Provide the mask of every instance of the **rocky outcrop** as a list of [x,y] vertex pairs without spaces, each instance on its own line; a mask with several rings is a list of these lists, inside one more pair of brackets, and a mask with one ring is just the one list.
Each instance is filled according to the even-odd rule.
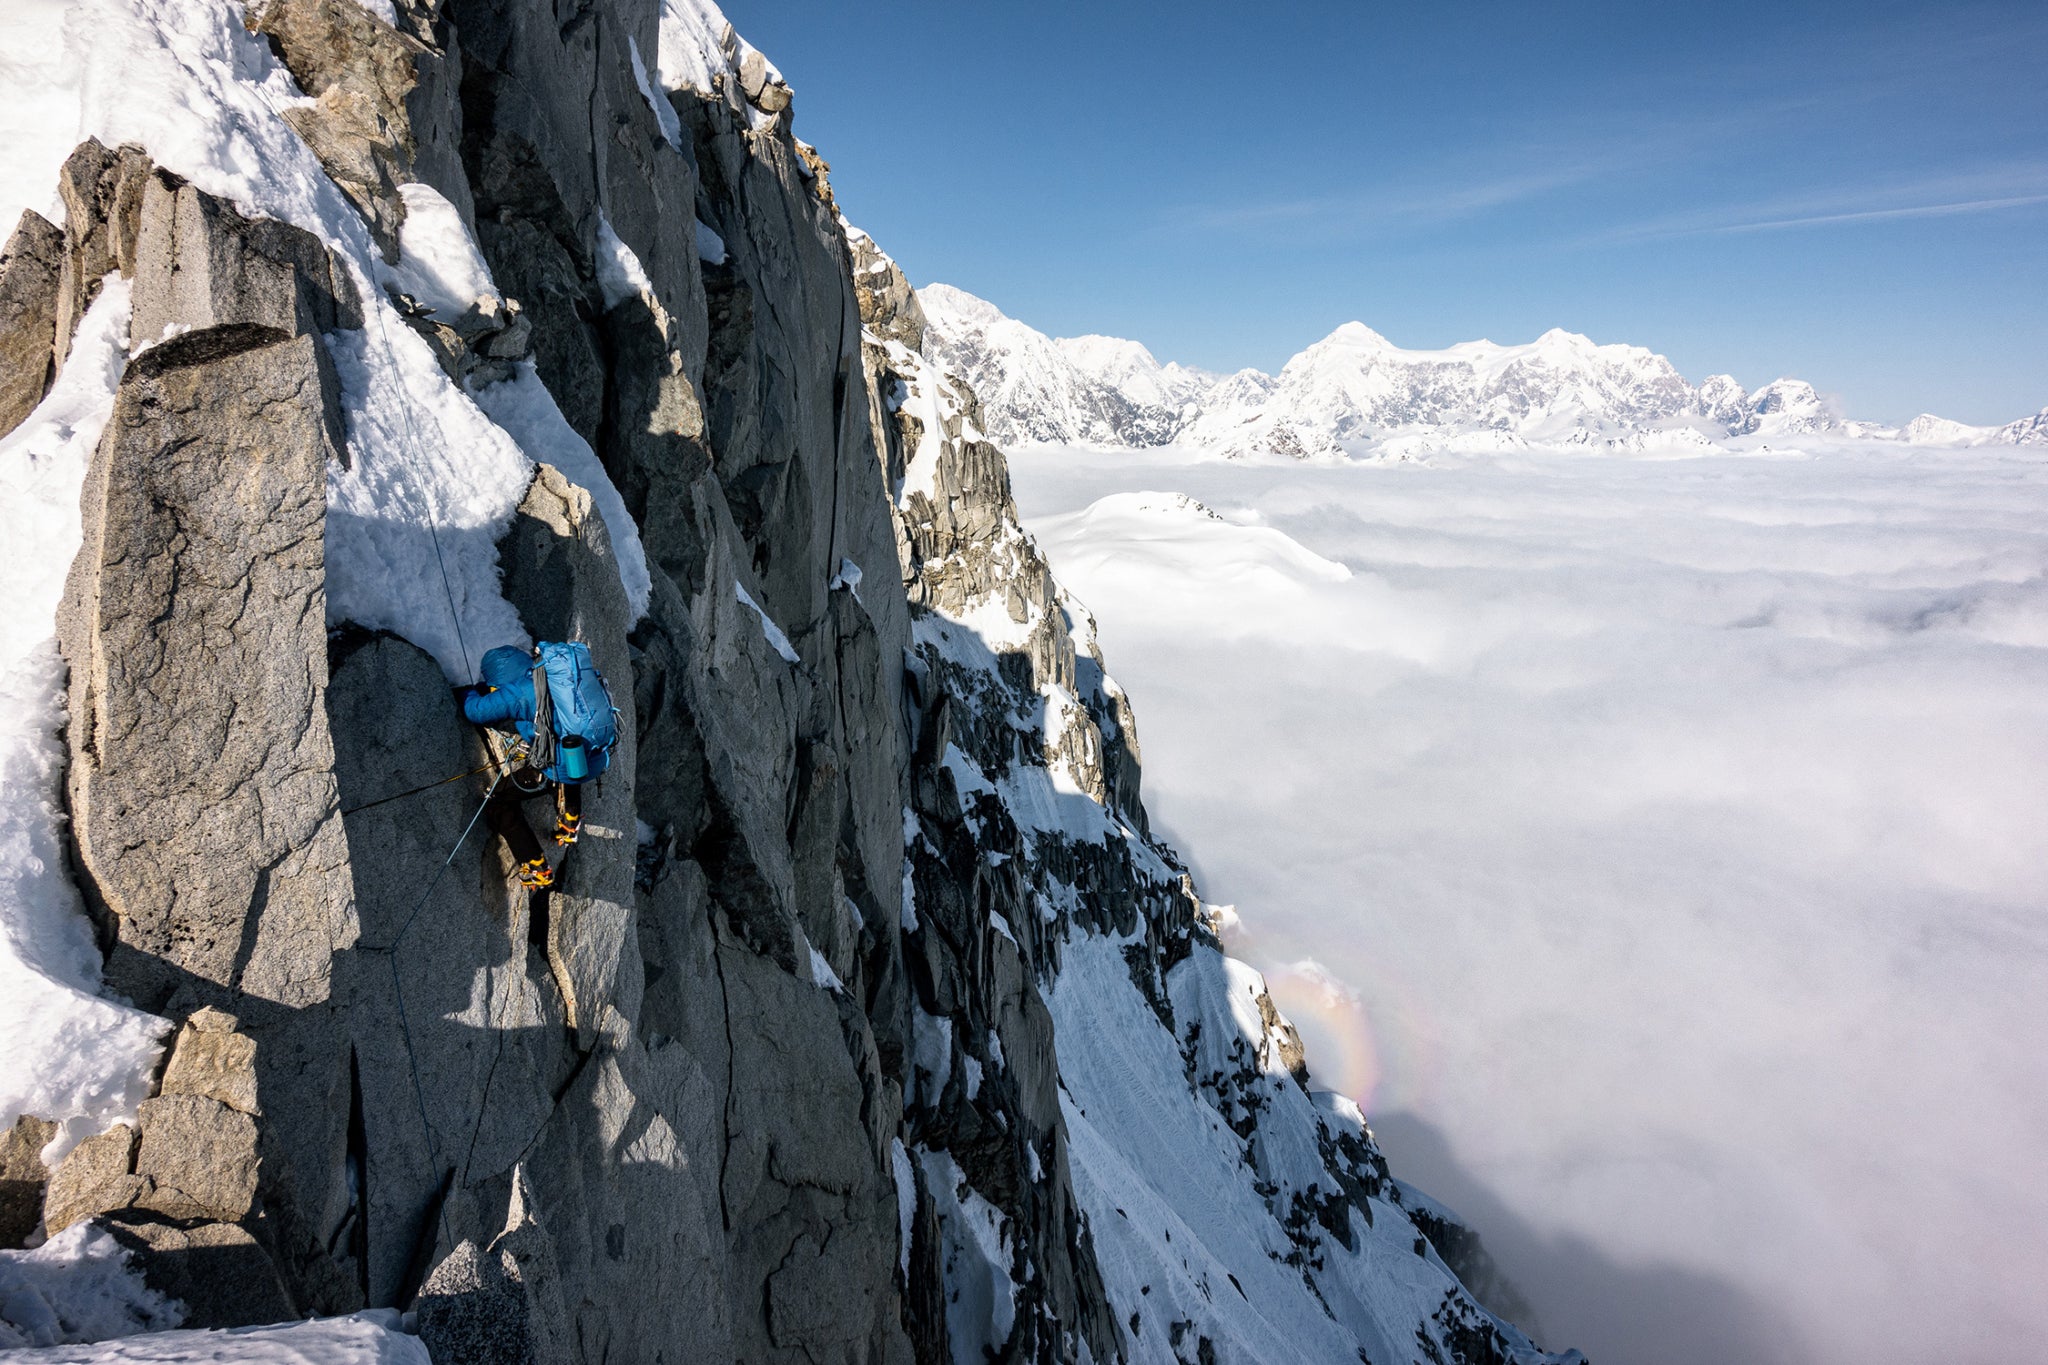
[[23,1116],[0,1137],[0,1251],[21,1248],[38,1229],[49,1174],[42,1161],[41,1152],[56,1134],[56,1124],[32,1115]]
[[[1106,1091],[1073,1050],[1077,1039],[1153,1049],[1133,1076],[1177,1122],[1215,1137],[1197,1177],[1239,1192],[1253,1265],[1329,1341],[1448,1343],[1430,1314],[1494,1330],[1446,1270],[1403,1271],[1429,1302],[1388,1327],[1355,1277],[1408,1232],[1361,1117],[1314,1107],[1293,1031],[1220,955],[1188,873],[1147,828],[1133,715],[1093,644],[1093,625],[1023,533],[971,390],[923,361],[924,315],[895,264],[841,223],[817,155],[792,137],[790,89],[705,3],[619,0],[559,14],[504,0],[413,0],[391,26],[344,0],[268,0],[248,16],[313,101],[293,123],[365,219],[351,246],[246,216],[125,148],[82,147],[71,165],[51,346],[110,271],[131,279],[133,352],[92,467],[60,639],[71,670],[70,791],[79,872],[102,930],[110,984],[178,1025],[167,1062],[136,1123],[81,1144],[48,1180],[42,1230],[99,1218],[197,1325],[409,1305],[443,1361],[1056,1362],[1210,1357],[1243,1326],[1202,1271],[1138,1285],[1133,1251],[1104,1171]],[[449,402],[491,411],[538,377],[567,424],[481,543],[527,636],[587,642],[620,704],[622,737],[551,890],[527,894],[479,813],[503,766],[461,717],[441,662],[412,640],[329,615],[326,497],[381,415],[344,403],[333,361],[392,309],[436,347]],[[498,296],[466,321],[355,290],[403,247],[406,191],[431,186],[473,234]],[[648,561],[645,602],[627,592],[606,481],[620,494]]]
[[269,340],[269,327],[236,321],[182,333],[132,362],[85,490],[86,536],[60,626],[71,670],[75,753],[70,793],[81,860],[116,940],[109,978],[135,999],[159,1007],[190,981],[298,1006],[324,997],[326,982],[303,968],[352,936],[344,848],[334,796],[332,743],[318,719],[325,685],[322,579],[323,468],[339,456],[324,415],[319,340],[310,334]]
[[136,245],[141,225],[140,202],[153,168],[147,154],[140,147],[126,146],[111,150],[90,138],[69,156],[59,173],[58,191],[66,212],[63,255],[60,262],[54,324],[55,364],[62,366],[79,323],[110,272],[132,277],[136,263]]
[[473,1365],[534,1365],[567,1358],[572,1354],[569,1317],[564,1306],[550,1239],[530,1210],[532,1195],[523,1167],[515,1170],[506,1227],[486,1250],[466,1239],[442,1261],[420,1294],[418,1311],[421,1335],[435,1359],[469,1362]]
[[421,61],[429,63],[428,79],[440,75],[430,46],[399,31],[370,10],[349,0],[254,0],[245,9],[246,26],[265,37],[312,103],[287,107],[282,114],[319,158],[323,168],[365,217],[387,258],[397,258],[397,235],[405,213],[397,187],[410,179],[416,147],[407,100],[421,80]]
[[[63,184],[68,209],[57,336],[114,270],[131,278],[133,353],[82,494],[84,539],[59,617],[59,641],[71,670],[71,822],[81,879],[108,949],[108,983],[143,1006],[189,1021],[157,1098],[144,1103],[138,1144],[109,1137],[77,1150],[53,1178],[43,1221],[52,1230],[87,1215],[254,1227],[305,1307],[347,1307],[322,1244],[343,1210],[347,1072],[327,1043],[336,1009],[330,963],[355,937],[355,914],[322,696],[326,690],[323,544],[326,467],[342,457],[323,333],[351,321],[355,309],[319,241],[285,224],[255,222],[151,166],[142,151],[85,144],[67,163]],[[225,1043],[208,1006],[230,1006],[247,1034]],[[257,1122],[264,1107],[293,1116],[289,1130]]]
[[55,372],[55,326],[64,234],[32,210],[26,210],[0,252],[0,436],[15,429],[43,397]]

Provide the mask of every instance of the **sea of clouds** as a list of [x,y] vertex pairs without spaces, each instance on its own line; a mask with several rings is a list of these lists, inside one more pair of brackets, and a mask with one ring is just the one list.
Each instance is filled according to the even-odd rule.
[[1397,1170],[1473,1218],[1529,1301],[1548,1344],[1580,1346],[1602,1365],[2018,1360],[2048,1334],[2048,815],[2048,459],[2015,451],[1868,447],[1667,461],[1543,455],[1338,466],[1221,463],[1190,452],[1024,449],[1011,458],[1018,501],[1062,580],[1099,615],[1109,666],[1135,698],[1149,806],[1215,901],[1236,903],[1245,927],[1235,948],[1264,969],[1308,1038],[1318,1083],[1361,1096]]

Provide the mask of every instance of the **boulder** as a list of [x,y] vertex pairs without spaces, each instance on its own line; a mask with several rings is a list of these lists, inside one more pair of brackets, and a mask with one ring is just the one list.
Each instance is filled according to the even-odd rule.
[[128,144],[112,151],[90,138],[73,151],[59,172],[59,193],[66,210],[63,257],[60,266],[53,336],[56,367],[62,366],[78,323],[93,302],[106,275],[117,269],[125,275],[133,275],[143,189],[152,172],[152,163],[142,148]]
[[237,1019],[223,1011],[208,1006],[194,1013],[177,1033],[159,1089],[162,1095],[205,1096],[247,1116],[262,1114],[257,1093],[256,1040],[237,1032]]
[[285,1322],[304,1315],[288,1293],[269,1254],[247,1229],[228,1223],[173,1224],[146,1220],[130,1214],[101,1218],[100,1223],[130,1254],[132,1268],[139,1270],[148,1287],[183,1305],[185,1325],[230,1328]]
[[21,1248],[41,1223],[42,1204],[49,1175],[39,1154],[55,1135],[57,1126],[51,1121],[25,1114],[0,1137],[0,1250]]
[[154,1186],[137,1204],[172,1218],[233,1222],[249,1216],[255,1209],[259,1165],[257,1124],[253,1117],[200,1094],[162,1095],[142,1102],[139,1111],[142,1134],[135,1160],[138,1173]]
[[55,374],[55,330],[59,284],[63,255],[63,232],[31,210],[26,210],[0,253],[0,437],[15,429],[40,402]]
[[73,1224],[102,1213],[132,1207],[151,1193],[150,1182],[133,1175],[137,1135],[134,1129],[124,1124],[85,1140],[72,1150],[49,1179],[41,1216],[46,1232],[52,1236]]

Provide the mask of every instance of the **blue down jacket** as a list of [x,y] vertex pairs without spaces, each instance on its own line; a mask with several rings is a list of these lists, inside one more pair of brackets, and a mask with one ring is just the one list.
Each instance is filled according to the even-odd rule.
[[464,715],[473,723],[487,725],[512,721],[523,740],[532,741],[535,694],[532,680],[533,656],[527,651],[513,646],[500,646],[487,651],[481,662],[482,681],[489,690],[472,692],[463,701]]

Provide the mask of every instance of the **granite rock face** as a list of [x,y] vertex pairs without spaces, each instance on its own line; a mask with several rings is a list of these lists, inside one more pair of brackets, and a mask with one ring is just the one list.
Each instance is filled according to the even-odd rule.
[[[83,145],[65,169],[66,228],[22,249],[44,273],[0,274],[0,348],[41,335],[59,361],[83,305],[115,270],[131,281],[133,349],[83,496],[85,538],[63,607],[76,861],[116,988],[178,1027],[139,1123],[81,1144],[47,1180],[42,1231],[98,1217],[200,1325],[409,1305],[442,1361],[742,1361],[865,1365],[1161,1359],[1112,1231],[1069,1040],[1132,1029],[1074,1002],[1072,964],[1112,962],[1176,1106],[1237,1141],[1219,1178],[1244,1184],[1286,1284],[1345,1334],[1349,1301],[1314,1278],[1331,1246],[1354,1247],[1387,1189],[1368,1133],[1311,1115],[1298,1041],[1270,1005],[1236,1012],[1207,913],[1178,859],[1148,833],[1133,715],[1093,644],[1093,625],[1023,533],[971,390],[923,362],[921,308],[896,265],[838,216],[819,156],[792,136],[790,87],[704,3],[627,0],[539,8],[513,0],[408,0],[388,23],[348,0],[260,0],[247,17],[313,103],[294,123],[388,259],[405,220],[404,186],[429,185],[456,208],[502,296],[463,322],[357,292],[377,274],[291,225],[250,219],[129,148]],[[526,893],[479,809],[504,778],[424,648],[328,613],[326,491],[351,439],[330,353],[389,302],[487,412],[529,363],[636,523],[650,578],[644,610],[622,585],[621,547],[590,489],[540,462],[494,542],[504,595],[532,638],[587,642],[621,709],[621,740],[549,891]],[[1222,1313],[1166,1286],[1180,1313],[1171,1359],[1213,1358]],[[1447,1271],[1394,1340],[1423,1334],[1440,1298],[1476,1315]],[[553,810],[537,795],[524,815],[545,832]]]
[[14,429],[41,400],[55,371],[55,327],[64,233],[31,210],[26,210],[0,253],[0,436]]

